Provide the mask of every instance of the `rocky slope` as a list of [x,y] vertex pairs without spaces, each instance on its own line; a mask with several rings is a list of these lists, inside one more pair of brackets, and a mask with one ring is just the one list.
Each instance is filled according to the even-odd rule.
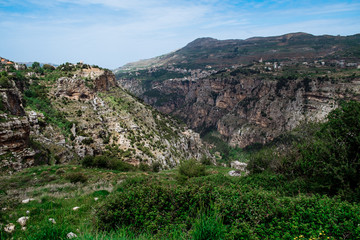
[[[283,132],[294,128],[304,121],[310,120],[314,121],[323,120],[330,111],[335,108],[340,99],[349,99],[360,100],[360,74],[356,67],[360,64],[359,44],[352,41],[360,36],[341,37],[325,36],[317,37],[306,34],[288,34],[283,36],[267,38],[254,38],[243,41],[239,40],[220,41],[212,39],[201,39],[194,41],[177,53],[188,53],[181,58],[189,66],[196,66],[200,62],[213,65],[200,69],[182,68],[172,57],[172,62],[162,62],[162,66],[125,72],[117,72],[118,81],[123,86],[162,112],[180,117],[192,128],[204,134],[209,131],[216,130],[233,146],[245,147],[254,143],[264,143],[271,140]],[[222,61],[228,52],[218,50],[229,48],[237,44],[243,46],[248,52],[231,60]],[[216,59],[220,62],[217,66],[210,62]],[[253,61],[249,65],[238,64],[242,62]],[[218,67],[229,66],[218,70],[214,70],[214,66]],[[348,52],[350,48],[354,50],[350,55]],[[205,51],[208,57],[204,57]]]
[[[162,168],[174,167],[181,159],[192,158],[199,159],[210,155],[202,143],[198,134],[187,128],[179,125],[176,121],[160,113],[151,107],[140,102],[134,97],[118,87],[112,72],[82,64],[75,65],[69,64],[60,65],[56,70],[48,70],[43,73],[38,73],[32,69],[17,71],[8,70],[1,73],[6,82],[5,87],[1,88],[0,157],[2,170],[11,171],[38,164],[61,163],[77,161],[86,156],[100,155],[109,152],[126,162],[134,165],[159,163]],[[23,87],[22,91],[17,88],[15,82]],[[33,154],[17,154],[28,151]],[[12,162],[17,162],[18,167],[14,167]]]

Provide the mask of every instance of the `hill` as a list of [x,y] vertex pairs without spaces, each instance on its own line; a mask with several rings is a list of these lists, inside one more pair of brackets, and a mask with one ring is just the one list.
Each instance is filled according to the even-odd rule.
[[178,50],[168,54],[150,59],[127,64],[115,70],[115,73],[123,71],[138,70],[145,69],[151,67],[160,67],[173,66],[178,68],[193,69],[201,69],[210,68],[218,70],[222,68],[229,67],[240,64],[249,64],[258,60],[283,62],[292,61],[306,61],[310,62],[321,59],[330,60],[345,60],[349,62],[355,62],[359,60],[360,56],[360,34],[349,36],[329,36],[331,35],[316,36],[305,33],[290,33],[281,36],[267,37],[255,37],[244,40],[219,40],[211,38],[201,38],[197,39]]
[[36,64],[32,67],[16,70],[13,64],[4,64],[1,79],[0,101],[1,105],[1,130],[0,134],[1,170],[6,171],[20,170],[25,167],[42,164],[78,162],[86,156],[98,156],[105,155],[113,158],[114,162],[99,163],[100,159],[95,159],[93,164],[111,168],[121,168],[123,162],[127,168],[142,166],[147,167],[156,166],[159,170],[174,167],[182,159],[193,157],[200,160],[204,156],[210,156],[197,134],[173,119],[160,113],[117,86],[113,73],[108,70],[83,64],[73,64],[67,63],[56,67],[42,67]]

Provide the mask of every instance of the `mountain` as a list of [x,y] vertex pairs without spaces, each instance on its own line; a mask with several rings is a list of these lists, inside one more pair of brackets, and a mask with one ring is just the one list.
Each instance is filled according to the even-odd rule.
[[[54,68],[45,69],[40,66],[36,68],[24,68],[20,71],[14,68],[15,62],[0,64],[1,75],[0,82],[0,167],[2,171],[12,171],[41,164],[80,162],[86,157],[107,156],[133,166],[151,166],[156,165],[161,169],[171,168],[178,164],[182,159],[192,158],[199,159],[206,156],[211,157],[200,139],[199,135],[168,116],[164,115],[117,86],[114,74],[109,70],[82,64],[73,64],[67,63]],[[105,167],[109,167],[105,161]]]
[[212,68],[219,69],[240,64],[248,64],[261,59],[265,61],[309,61],[315,59],[346,59],[350,61],[358,59],[360,55],[360,34],[349,36],[329,36],[331,35],[316,36],[305,33],[291,33],[280,36],[270,37],[255,37],[244,40],[219,40],[211,38],[200,38],[195,40],[184,47],[174,52],[150,59],[127,64],[115,70],[115,73],[123,71],[138,70],[145,69],[150,67],[171,66],[189,69],[197,69]]
[[178,51],[150,60],[147,66],[142,62],[129,64],[115,71],[119,84],[162,112],[181,118],[191,128],[204,135],[214,132],[220,133],[221,137],[233,146],[245,147],[257,143],[267,143],[286,131],[293,129],[304,121],[322,121],[331,110],[337,107],[340,100],[360,100],[359,72],[360,58],[360,35],[346,36],[315,36],[303,33],[294,33],[281,36],[262,38],[258,37],[245,40],[218,40],[210,38],[197,39]]

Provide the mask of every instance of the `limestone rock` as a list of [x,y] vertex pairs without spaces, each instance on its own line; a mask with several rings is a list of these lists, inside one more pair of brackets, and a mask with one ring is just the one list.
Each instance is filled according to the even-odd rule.
[[29,218],[30,217],[26,217],[24,216],[20,218],[17,220],[17,221],[23,228],[26,224]]
[[54,218],[50,218],[48,219],[49,221],[50,222],[54,224],[56,224],[56,222]]
[[4,228],[4,231],[10,233],[12,233],[15,229],[15,225],[12,223],[7,224]]
[[30,198],[22,200],[22,203],[25,204],[31,202],[29,201],[33,201],[36,199]]
[[77,235],[75,233],[71,232],[67,234],[67,238],[70,239],[77,238]]
[[229,171],[228,175],[229,173],[229,175],[234,177],[238,177],[242,176],[242,172],[237,170],[231,170],[233,171]]
[[237,161],[234,161],[230,163],[231,168],[232,168],[242,171],[246,171],[247,163],[245,163]]

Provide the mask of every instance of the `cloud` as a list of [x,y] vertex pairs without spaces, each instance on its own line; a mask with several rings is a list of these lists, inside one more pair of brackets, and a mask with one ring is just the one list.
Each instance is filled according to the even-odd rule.
[[7,1],[0,0],[0,35],[7,37],[0,39],[0,51],[3,56],[16,60],[23,58],[30,60],[34,59],[46,62],[60,63],[64,61],[77,61],[82,60],[105,67],[114,68],[131,61],[143,58],[151,57],[169,52],[185,45],[196,38],[207,36],[220,39],[233,38],[245,38],[255,36],[266,36],[301,31],[317,34],[352,34],[358,32],[358,24],[360,8],[360,4],[353,1],[330,0],[311,1],[307,0],[301,1],[280,0],[264,1],[200,0],[196,1],[186,0],[171,1],[167,0],[58,0],[49,1],[41,0]]

